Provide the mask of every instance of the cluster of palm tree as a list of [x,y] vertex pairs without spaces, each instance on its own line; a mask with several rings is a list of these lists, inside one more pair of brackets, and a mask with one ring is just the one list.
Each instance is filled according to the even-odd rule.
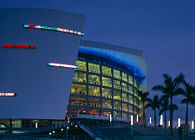
[[182,73],[177,76],[178,77],[173,78],[167,74],[163,74],[164,80],[163,84],[161,85],[157,85],[152,88],[152,90],[156,91],[160,91],[164,94],[163,95],[160,99],[156,94],[152,99],[148,97],[150,93],[146,92],[139,91],[139,94],[141,98],[143,107],[142,108],[143,114],[142,118],[143,122],[143,127],[147,126],[146,125],[145,109],[149,107],[154,111],[154,119],[155,129],[157,126],[157,122],[156,117],[157,109],[161,109],[159,111],[159,115],[164,114],[164,120],[165,128],[167,128],[167,111],[169,111],[170,117],[170,135],[173,135],[173,112],[178,109],[178,106],[177,105],[173,103],[173,97],[179,95],[183,95],[184,98],[181,101],[182,104],[186,104],[185,126],[185,134],[188,135],[188,128],[189,130],[188,121],[188,116],[189,104],[194,105],[195,105],[195,86],[192,86],[190,83],[186,82],[184,75]]

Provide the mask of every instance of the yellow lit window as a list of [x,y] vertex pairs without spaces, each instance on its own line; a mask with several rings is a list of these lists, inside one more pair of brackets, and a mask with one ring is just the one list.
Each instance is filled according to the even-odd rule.
[[88,106],[93,107],[100,107],[100,99],[98,98],[88,98]]
[[113,80],[113,85],[115,89],[117,89],[121,90],[121,88],[120,81],[118,80]]
[[73,82],[79,82],[86,83],[86,73],[79,72],[75,72],[73,78]]
[[128,91],[127,84],[123,82],[122,83],[122,90],[126,92]]
[[121,100],[121,92],[120,91],[114,90],[114,94],[113,98],[117,100]]
[[84,106],[88,105],[87,104],[86,98],[80,97],[73,97],[69,98],[71,99],[71,105]]
[[111,89],[106,88],[102,88],[102,97],[107,98],[112,98],[112,93]]
[[138,82],[135,78],[134,80],[134,85],[137,89],[138,87]]
[[112,101],[110,100],[104,100],[103,98],[102,103],[102,107],[105,108],[112,109]]
[[122,111],[126,111],[127,113],[128,109],[128,105],[126,103],[122,103]]
[[114,101],[114,109],[117,110],[121,110],[121,103],[118,101]]
[[128,82],[127,74],[123,72],[122,73],[122,80],[126,82]]
[[89,74],[88,77],[88,83],[91,84],[99,85],[100,83],[100,77],[96,75]]
[[88,64],[88,71],[94,73],[98,73],[99,75],[100,71],[100,65],[99,64],[89,63]]
[[93,96],[100,96],[100,88],[96,86],[88,86],[88,95]]
[[114,78],[121,79],[120,71],[115,69],[113,70]]
[[128,85],[128,92],[132,94],[133,94],[133,87],[130,85]]
[[102,66],[102,74],[108,76],[112,76],[111,68],[104,66]]
[[128,102],[131,104],[133,104],[133,96],[129,95],[128,96]]
[[133,113],[133,106],[132,105],[128,105],[128,108],[129,112]]
[[103,77],[102,78],[102,84],[103,86],[112,87],[112,83],[111,78]]
[[122,101],[127,102],[128,102],[128,97],[127,93],[122,93]]
[[128,75],[128,84],[129,82],[132,86],[133,84],[133,77],[130,75]]
[[78,70],[85,71],[86,71],[86,62],[84,61],[77,60],[76,63],[77,67],[78,65]]
[[81,94],[86,95],[86,85],[76,84],[72,84],[71,93],[72,94]]

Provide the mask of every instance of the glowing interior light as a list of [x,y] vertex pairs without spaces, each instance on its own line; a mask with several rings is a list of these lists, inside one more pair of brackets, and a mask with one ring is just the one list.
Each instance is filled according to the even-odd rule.
[[178,119],[178,127],[182,126],[181,125],[181,121],[179,117]]
[[150,116],[149,121],[150,126],[152,123],[152,118]]
[[160,124],[162,127],[163,123],[163,115],[160,115]]
[[194,128],[194,119],[192,122],[192,131]]
[[133,126],[133,115],[131,115],[131,126]]
[[139,121],[139,117],[137,113],[137,124]]
[[14,44],[16,45],[10,44],[5,44],[1,47],[6,48],[18,48],[31,49],[35,49],[35,46],[33,45],[24,45]]
[[109,114],[109,119],[111,123],[112,121],[112,116],[113,115]]
[[48,30],[62,32],[68,33],[80,36],[84,36],[85,34],[80,32],[67,29],[55,27],[44,26],[40,25],[31,25],[25,24],[24,27],[25,28],[39,29]]
[[168,121],[168,125],[170,128],[170,121]]
[[35,128],[38,128],[38,122],[35,123]]
[[78,66],[66,64],[54,63],[48,63],[48,66],[59,67],[66,68],[77,69],[78,67]]
[[16,96],[16,93],[3,92],[0,92],[0,96],[3,97],[9,97]]

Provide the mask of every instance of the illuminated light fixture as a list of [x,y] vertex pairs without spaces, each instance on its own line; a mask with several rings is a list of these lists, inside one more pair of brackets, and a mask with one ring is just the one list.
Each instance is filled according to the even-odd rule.
[[73,34],[73,35],[84,36],[85,34],[80,32],[67,29],[55,27],[44,26],[40,25],[30,25],[26,24],[25,23],[24,28],[39,29],[48,30],[62,32]]
[[48,63],[48,66],[57,67],[66,68],[77,69],[78,67],[78,66],[66,64],[54,63]]
[[163,115],[160,115],[160,124],[162,127],[163,123]]
[[5,44],[1,46],[4,48],[18,48],[31,49],[35,49],[35,46],[33,45],[21,45],[17,44],[15,45],[9,44]]
[[131,126],[133,126],[133,115],[131,115]]
[[139,117],[137,113],[137,120],[136,118],[138,124],[139,121]]
[[150,126],[152,123],[152,118],[150,116],[149,121]]
[[4,92],[0,92],[0,97],[11,97],[16,96],[16,93],[12,93]]
[[181,127],[181,120],[182,119],[178,118],[178,128]]
[[112,114],[110,112],[109,117],[110,124],[112,121]]
[[168,122],[168,126],[170,127],[170,119]]
[[194,119],[192,122],[192,131],[194,128]]

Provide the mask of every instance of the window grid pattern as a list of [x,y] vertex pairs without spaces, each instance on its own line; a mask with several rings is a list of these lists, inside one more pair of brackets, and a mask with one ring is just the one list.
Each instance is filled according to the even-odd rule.
[[[86,107],[86,114],[96,114],[95,112],[100,115],[106,111],[111,113],[114,118],[119,117],[127,118],[131,113],[135,114],[139,112],[141,108],[140,99],[137,94],[137,89],[139,88],[139,84],[138,80],[133,77],[132,75],[110,66],[106,66],[101,64],[97,64],[93,62],[90,62],[77,60],[76,64],[78,68],[75,72],[73,80],[73,86],[71,90],[71,97],[76,97],[81,101],[76,105],[81,105]],[[86,100],[82,98],[78,98],[78,96],[85,96]],[[72,112],[71,107],[70,108],[70,112]],[[75,106],[72,107],[75,108]]]

